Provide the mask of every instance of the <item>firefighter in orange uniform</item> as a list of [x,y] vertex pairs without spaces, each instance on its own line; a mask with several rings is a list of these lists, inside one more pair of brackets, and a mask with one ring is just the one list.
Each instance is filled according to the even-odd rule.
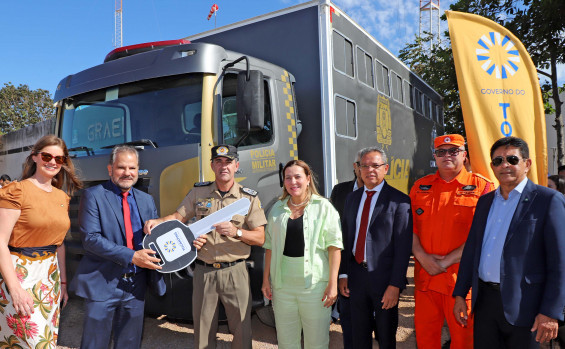
[[[451,348],[473,348],[473,322],[470,316],[467,327],[463,327],[457,323],[453,315],[454,299],[452,295],[456,280],[462,251],[469,232],[476,204],[480,196],[493,190],[494,186],[491,181],[480,175],[468,172],[463,165],[466,155],[464,138],[456,133],[437,137],[434,141],[434,156],[438,169],[437,173],[420,178],[412,188],[410,194],[414,219],[413,253],[415,257],[415,326],[417,345],[419,349],[441,349],[441,330],[446,319],[451,337]],[[471,297],[470,292],[467,298],[469,310]]]

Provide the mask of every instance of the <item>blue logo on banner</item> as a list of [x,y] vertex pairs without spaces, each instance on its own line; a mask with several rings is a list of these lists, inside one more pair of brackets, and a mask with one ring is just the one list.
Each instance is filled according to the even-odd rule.
[[508,36],[503,36],[497,32],[490,32],[488,36],[484,35],[479,39],[478,44],[480,47],[476,49],[477,60],[482,64],[482,69],[490,75],[498,79],[505,79],[514,75],[519,68],[520,60],[519,52],[512,41]]

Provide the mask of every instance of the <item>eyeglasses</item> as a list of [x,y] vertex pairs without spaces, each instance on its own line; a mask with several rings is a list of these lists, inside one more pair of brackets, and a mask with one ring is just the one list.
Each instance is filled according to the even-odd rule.
[[41,156],[42,161],[46,162],[50,162],[54,157],[56,164],[57,164],[61,165],[66,163],[67,159],[67,156],[55,156],[49,153],[45,152],[39,152],[35,154],[37,154]]
[[359,164],[360,169],[363,170],[375,169],[375,170],[382,166],[386,165],[386,163],[381,163],[383,164],[366,164],[368,165],[363,164]]
[[448,149],[438,149],[434,151],[434,154],[438,157],[443,157],[447,155],[445,154],[449,154],[449,156],[457,156],[460,152],[464,151],[464,150],[457,148],[450,148]]
[[523,160],[517,156],[513,155],[509,156],[504,157],[500,156],[493,158],[491,164],[496,167],[500,166],[504,161],[505,160],[511,165],[516,165],[520,162],[518,161]]

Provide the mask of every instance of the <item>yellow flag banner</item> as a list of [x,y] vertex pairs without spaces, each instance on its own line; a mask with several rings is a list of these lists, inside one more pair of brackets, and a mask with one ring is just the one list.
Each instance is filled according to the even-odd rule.
[[456,71],[462,109],[472,169],[496,182],[496,178],[490,167],[490,148],[495,141],[503,137],[512,136],[524,139],[529,144],[532,166],[528,176],[532,181],[541,185],[547,185],[547,154],[545,116],[542,97],[535,66],[523,45],[512,33],[502,26],[488,19],[477,15],[452,11],[446,11]]

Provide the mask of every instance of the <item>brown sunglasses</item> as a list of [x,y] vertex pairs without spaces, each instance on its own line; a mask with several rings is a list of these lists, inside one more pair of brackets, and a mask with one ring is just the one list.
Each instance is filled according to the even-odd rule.
[[49,153],[45,152],[40,152],[36,153],[36,155],[40,155],[43,162],[50,162],[54,157],[56,164],[57,164],[61,165],[66,163],[67,159],[67,156],[55,156]]

